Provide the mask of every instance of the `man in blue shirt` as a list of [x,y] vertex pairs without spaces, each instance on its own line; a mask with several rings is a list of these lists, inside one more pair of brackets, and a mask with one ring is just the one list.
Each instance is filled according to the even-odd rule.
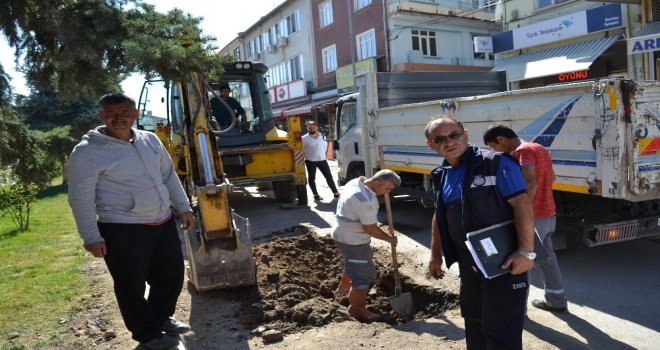
[[[515,159],[506,154],[482,150],[468,143],[468,134],[461,122],[446,116],[441,116],[428,123],[425,130],[426,142],[429,147],[445,158],[443,163],[432,172],[435,188],[435,212],[432,222],[432,238],[429,271],[434,278],[442,278],[444,274],[442,269],[443,255],[448,267],[458,261],[461,283],[459,300],[462,315],[465,321],[466,342],[468,350],[485,349],[522,349],[522,332],[528,286],[527,273],[534,265],[534,217],[522,173]],[[485,279],[477,268],[465,243],[466,233],[513,219],[517,233],[519,250],[510,255],[501,267],[505,269],[510,268],[511,272],[492,279]]]

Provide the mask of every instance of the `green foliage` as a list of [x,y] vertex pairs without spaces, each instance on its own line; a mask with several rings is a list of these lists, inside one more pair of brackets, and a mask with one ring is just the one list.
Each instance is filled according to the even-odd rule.
[[78,143],[79,139],[75,139],[70,136],[71,132],[71,126],[64,126],[62,127],[57,127],[45,132],[40,133],[41,137],[45,142],[47,144],[46,151],[49,157],[63,164],[65,163],[74,146]]
[[0,107],[10,102],[12,98],[10,79],[11,79],[5,71],[3,66],[0,62]]
[[202,18],[190,16],[177,9],[171,11],[166,14],[157,13],[153,5],[141,4],[139,7],[126,13],[125,27],[127,31],[127,38],[122,43],[125,50],[128,65],[132,70],[142,72],[149,78],[156,75],[168,80],[184,77],[187,72],[199,72],[206,75],[215,76],[222,72],[222,64],[225,60],[223,56],[212,53],[217,48],[210,44],[216,39],[210,36],[203,35],[199,27]]
[[46,131],[60,127],[69,127],[69,134],[73,139],[78,140],[88,131],[101,123],[98,114],[98,101],[94,96],[86,95],[78,95],[70,99],[63,99],[54,91],[34,93],[27,97],[22,97],[17,99],[16,108],[18,114],[22,117],[23,121],[29,125],[31,129]]
[[35,91],[57,90],[64,96],[72,96],[79,93],[89,93],[94,94],[99,91],[115,90],[120,80],[120,74],[124,72],[124,61],[122,49],[120,44],[126,34],[122,26],[122,7],[127,1],[79,0],[57,0],[51,1],[29,0],[14,0],[0,4],[0,27],[4,32],[11,46],[17,49],[17,56],[22,53],[24,60],[21,68],[26,74],[26,79]]
[[3,211],[3,216],[9,216],[17,229],[24,231],[28,229],[30,224],[30,215],[32,206],[35,201],[38,190],[37,185],[26,185],[18,183],[14,183],[0,188],[0,211]]
[[6,106],[0,109],[0,167],[8,167],[12,173],[21,183],[28,184],[35,184],[42,188],[47,184],[51,177],[45,162],[49,160],[43,151],[45,148],[45,142],[37,136],[34,131],[29,130],[26,125],[20,122],[11,107]]
[[[211,44],[215,38],[201,34],[199,27],[200,19],[176,10],[164,14],[156,12],[154,6],[143,3],[139,0],[55,0],[51,1],[31,0],[14,0],[0,4],[0,28],[16,51],[16,57],[23,57],[21,68],[34,92],[57,91],[60,97],[67,100],[81,94],[96,96],[112,91],[118,91],[121,78],[131,72],[139,72],[149,76],[158,75],[168,79],[181,77],[188,72],[197,72],[210,76],[218,76],[222,69],[222,62],[226,59],[214,53],[215,49]],[[8,101],[7,86],[0,66],[0,103]],[[126,9],[128,3],[134,5]]]

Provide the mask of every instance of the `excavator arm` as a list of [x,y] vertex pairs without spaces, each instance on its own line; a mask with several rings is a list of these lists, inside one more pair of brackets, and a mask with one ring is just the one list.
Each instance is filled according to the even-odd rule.
[[228,197],[233,187],[224,174],[222,161],[216,136],[211,126],[211,121],[207,85],[201,76],[193,73],[186,78],[173,83],[178,85],[179,97],[172,100],[181,105],[182,145],[186,171],[183,180],[199,222],[197,230],[185,232],[184,236],[189,262],[190,278],[198,291],[256,284],[256,270],[252,255],[251,228],[248,220],[238,215],[230,208]]

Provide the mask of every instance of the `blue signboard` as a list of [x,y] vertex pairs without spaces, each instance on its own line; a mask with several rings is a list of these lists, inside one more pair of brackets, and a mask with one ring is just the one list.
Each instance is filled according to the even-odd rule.
[[591,33],[618,28],[623,26],[622,10],[622,4],[611,4],[563,16],[521,27],[505,32],[497,34],[493,36],[493,52],[497,53],[526,48],[585,35]]

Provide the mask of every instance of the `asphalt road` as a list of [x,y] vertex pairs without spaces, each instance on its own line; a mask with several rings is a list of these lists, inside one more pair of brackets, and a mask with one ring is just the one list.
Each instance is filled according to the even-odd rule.
[[[554,314],[529,307],[525,338],[536,338],[548,346],[542,348],[575,349],[660,349],[660,238],[643,239],[591,248],[570,248],[557,252],[564,278],[570,314]],[[231,196],[231,204],[238,214],[250,218],[256,243],[278,235],[278,231],[300,224],[314,225],[320,233],[328,233],[334,221],[335,202],[322,176],[317,173],[317,185],[320,195],[326,199],[319,202],[310,201],[309,207],[298,207],[294,205],[280,205],[275,202],[270,191],[258,191],[255,187]],[[400,251],[406,252],[415,257],[417,265],[425,265],[429,253],[431,208],[424,208],[416,202],[397,199],[392,204],[395,227],[400,236]],[[536,273],[532,273],[530,299],[543,297],[542,285]],[[386,223],[385,209],[381,206],[380,221]],[[456,287],[456,266],[451,269]],[[335,162],[330,162],[334,172]]]

